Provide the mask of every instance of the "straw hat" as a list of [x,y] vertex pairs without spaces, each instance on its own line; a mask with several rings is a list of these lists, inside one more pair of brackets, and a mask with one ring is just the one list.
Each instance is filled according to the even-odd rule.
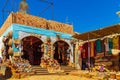
[[12,46],[12,39],[9,39],[8,44],[10,46]]
[[9,55],[13,54],[13,50],[12,47],[9,47],[8,52]]

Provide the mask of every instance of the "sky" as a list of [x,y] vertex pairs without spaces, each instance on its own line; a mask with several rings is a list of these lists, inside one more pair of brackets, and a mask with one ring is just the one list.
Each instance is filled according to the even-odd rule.
[[[117,24],[120,22],[120,17],[115,13],[120,10],[120,0],[44,0],[46,1],[55,3],[53,7],[51,5],[48,9],[44,10],[49,6],[49,4],[40,0],[27,0],[29,6],[30,14],[33,15],[48,19],[46,20],[50,20],[53,19],[52,16],[53,14],[54,16],[54,20],[59,22],[73,24],[74,31],[77,32],[81,33],[88,32],[94,30],[100,30],[98,29],[102,28]],[[0,26],[1,26],[6,18],[9,14],[8,12],[4,12],[4,14],[5,18],[3,20],[3,14],[2,10],[6,2],[7,1],[8,1],[7,4],[4,9],[5,10],[16,12],[18,11],[19,7],[19,2],[22,0],[0,0]],[[54,7],[54,9],[52,8]]]

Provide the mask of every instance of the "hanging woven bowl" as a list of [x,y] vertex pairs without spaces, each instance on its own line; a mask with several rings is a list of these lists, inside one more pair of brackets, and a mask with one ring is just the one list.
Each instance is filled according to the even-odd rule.
[[10,47],[9,46],[8,53],[10,55],[14,54],[13,53],[13,49]]
[[1,49],[2,54],[4,52],[5,48],[3,46]]
[[8,44],[8,46],[12,46],[12,39],[9,39]]
[[8,34],[11,39],[12,37],[12,29]]

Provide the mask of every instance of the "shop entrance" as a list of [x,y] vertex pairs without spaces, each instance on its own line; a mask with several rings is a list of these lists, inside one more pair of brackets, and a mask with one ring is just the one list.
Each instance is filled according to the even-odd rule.
[[56,59],[60,64],[61,65],[68,65],[68,64],[70,60],[70,55],[71,51],[69,45],[64,41],[61,40],[54,43],[55,50],[54,57],[54,59]]
[[22,39],[23,53],[22,58],[27,59],[25,60],[29,60],[30,64],[33,65],[40,65],[40,61],[42,60],[40,60],[43,54],[43,52],[41,50],[41,45],[44,43],[38,38],[33,36],[29,36],[27,37],[26,37]]

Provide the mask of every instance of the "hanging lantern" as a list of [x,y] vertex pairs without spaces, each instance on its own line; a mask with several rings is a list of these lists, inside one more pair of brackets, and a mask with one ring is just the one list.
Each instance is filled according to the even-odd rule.
[[9,39],[8,44],[8,46],[12,46],[12,39]]
[[111,51],[112,51],[113,56],[118,56],[120,52],[120,50],[116,49],[112,49]]
[[13,49],[10,47],[9,46],[8,53],[10,55],[14,54],[13,53]]

